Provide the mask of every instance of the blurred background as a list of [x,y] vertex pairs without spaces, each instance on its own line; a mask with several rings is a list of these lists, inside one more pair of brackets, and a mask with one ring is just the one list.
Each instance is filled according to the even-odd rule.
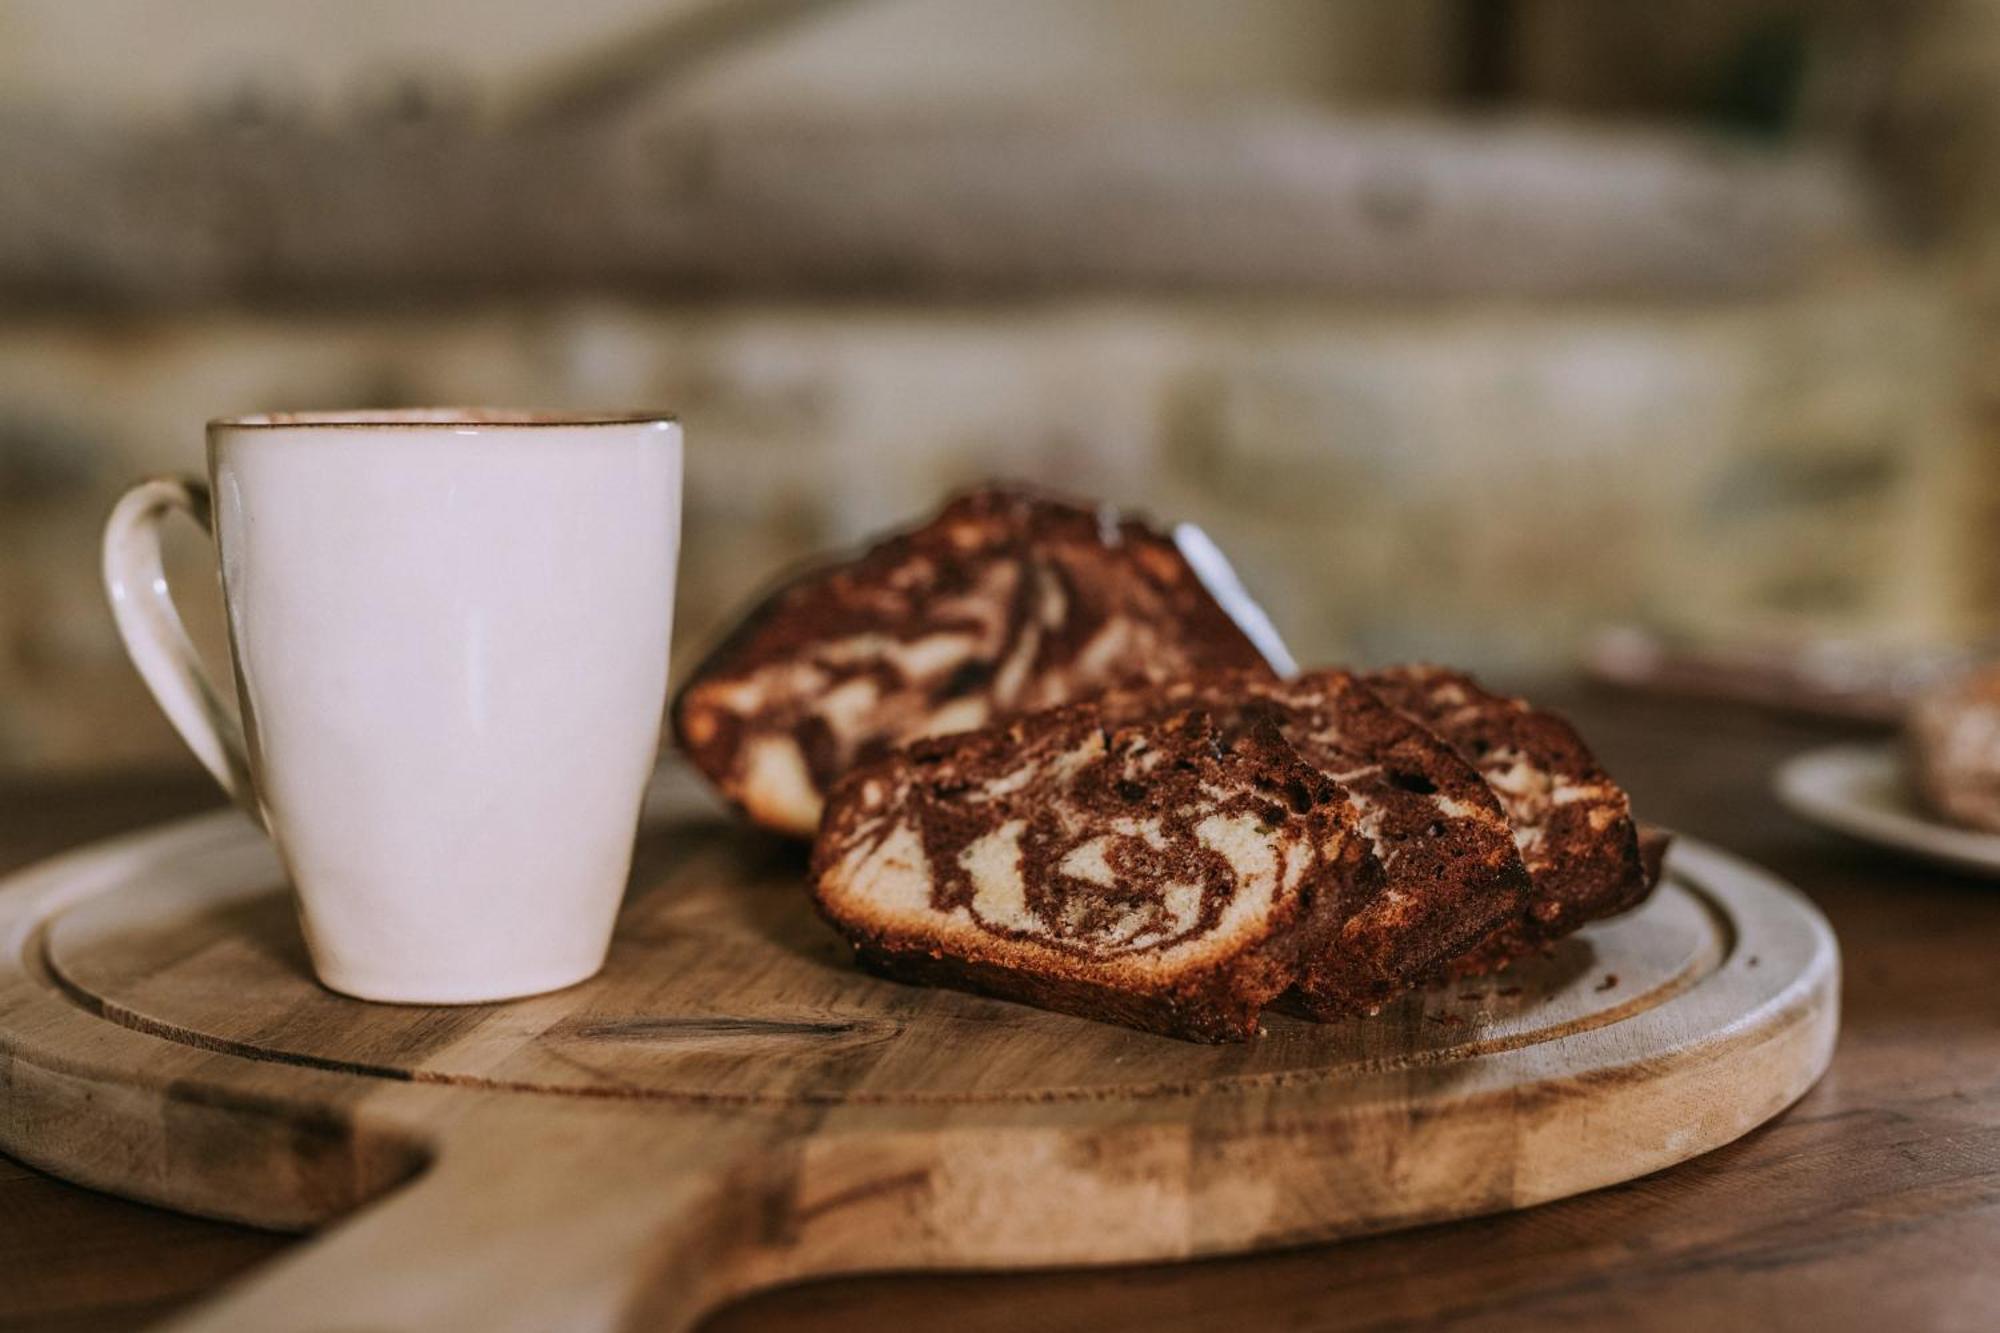
[[[1641,625],[1699,644],[1841,641],[1891,648],[1979,642],[2000,622],[2000,187],[2000,0],[1663,0],[1643,7],[1568,0],[385,0],[278,6],[258,0],[0,0],[0,771],[188,763],[121,655],[96,580],[96,532],[118,488],[141,473],[201,467],[203,419],[246,410],[446,403],[675,409],[690,439],[679,666],[785,565],[923,515],[946,490],[992,476],[1031,480],[1206,525],[1306,660],[1440,656],[1517,678],[1567,669],[1607,625]],[[184,609],[207,643],[220,641],[210,557],[190,532],[177,554]]]

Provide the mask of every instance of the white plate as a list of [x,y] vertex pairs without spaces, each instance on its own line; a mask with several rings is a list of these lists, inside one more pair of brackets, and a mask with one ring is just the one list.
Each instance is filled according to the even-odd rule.
[[1944,822],[1920,805],[1909,790],[1898,748],[1890,744],[1848,745],[1820,748],[1791,759],[1778,769],[1774,779],[1777,797],[1793,813],[1810,822],[1869,843],[1984,876],[2000,878],[2000,834],[1982,833]]

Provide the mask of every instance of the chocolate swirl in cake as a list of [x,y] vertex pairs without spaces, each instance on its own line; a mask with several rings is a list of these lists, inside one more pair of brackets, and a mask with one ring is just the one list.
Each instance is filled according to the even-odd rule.
[[1199,709],[1112,726],[1093,705],[1034,713],[976,733],[924,740],[848,775],[831,796],[814,859],[815,897],[825,915],[852,940],[863,963],[898,978],[956,986],[1197,1040],[1241,1040],[1253,1034],[1261,1008],[1295,984],[1334,943],[1343,923],[1380,894],[1379,871],[1341,789],[1301,759],[1266,722],[1219,723]]
[[1210,593],[1174,543],[1133,518],[1011,490],[987,489],[957,498],[926,525],[883,542],[858,558],[808,573],[775,591],[697,668],[673,706],[678,743],[722,792],[761,825],[805,836],[817,826],[824,794],[844,772],[911,738],[973,729],[1009,714],[1069,702],[1120,682],[1168,680],[1202,668],[1232,667],[1269,672],[1263,657]]
[[1213,673],[1151,690],[1115,692],[1104,701],[1108,711],[1125,718],[1196,706],[1207,709],[1225,727],[1271,725],[1304,759],[1342,787],[1357,812],[1358,826],[1382,868],[1383,892],[1345,921],[1336,946],[1311,963],[1294,999],[1309,1015],[1326,1018],[1373,1010],[1519,915],[1528,898],[1530,882],[1498,799],[1480,775],[1435,733],[1390,706],[1349,672],[1325,668],[1283,682],[1235,673]]
[[1589,921],[1629,909],[1645,898],[1657,876],[1663,837],[1643,855],[1626,794],[1605,772],[1570,723],[1525,701],[1493,694],[1466,673],[1429,665],[1404,665],[1371,674],[1367,683],[1386,699],[1438,733],[1479,770],[1505,809],[1534,888],[1526,909],[1484,945],[1453,965],[1461,973],[1485,971],[1570,933]]

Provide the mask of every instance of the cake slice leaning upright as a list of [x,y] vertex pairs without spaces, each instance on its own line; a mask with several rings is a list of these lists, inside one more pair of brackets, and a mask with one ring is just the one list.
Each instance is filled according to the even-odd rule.
[[862,964],[896,979],[957,987],[1196,1041],[1241,1041],[1254,1036],[1263,1007],[1293,987],[1337,941],[1343,923],[1380,894],[1380,870],[1342,789],[1298,756],[1269,724],[1224,727],[1199,708],[1117,725],[1088,704],[1029,714],[986,730],[924,740],[852,772],[832,790],[814,856],[814,894],[821,912],[852,941]]
[[1666,838],[1654,832],[1643,849],[1626,792],[1609,777],[1575,729],[1563,718],[1523,701],[1489,692],[1467,673],[1430,665],[1404,665],[1372,673],[1367,683],[1388,701],[1438,733],[1480,771],[1505,809],[1534,888],[1526,909],[1489,940],[1453,964],[1455,972],[1472,973],[1490,970],[1570,933],[1590,921],[1628,910],[1646,897],[1657,877]]
[[1010,488],[985,488],[956,498],[928,522],[856,556],[803,574],[773,592],[694,671],[671,710],[677,743],[723,795],[761,826],[810,837],[818,825],[826,792],[843,772],[913,738],[976,729],[1015,713],[1070,703],[1117,684],[1172,679],[1200,669],[1236,667],[1269,673],[1284,651],[1213,545],[1185,525],[1166,535],[1133,516]]

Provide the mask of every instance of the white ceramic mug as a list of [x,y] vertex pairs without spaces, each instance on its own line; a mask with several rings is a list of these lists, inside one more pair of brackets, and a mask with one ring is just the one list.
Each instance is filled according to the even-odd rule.
[[[601,967],[626,878],[665,699],[681,508],[680,427],[667,416],[537,414],[476,410],[421,410],[244,416],[208,424],[209,479],[152,479],[133,488],[114,509],[104,539],[104,577],[126,648],[169,718],[227,792],[269,831],[296,889],[313,964],[324,985],[364,1000],[463,1004],[535,994],[581,981]],[[202,673],[162,576],[159,524],[180,510],[212,532],[218,551],[242,724]]]

